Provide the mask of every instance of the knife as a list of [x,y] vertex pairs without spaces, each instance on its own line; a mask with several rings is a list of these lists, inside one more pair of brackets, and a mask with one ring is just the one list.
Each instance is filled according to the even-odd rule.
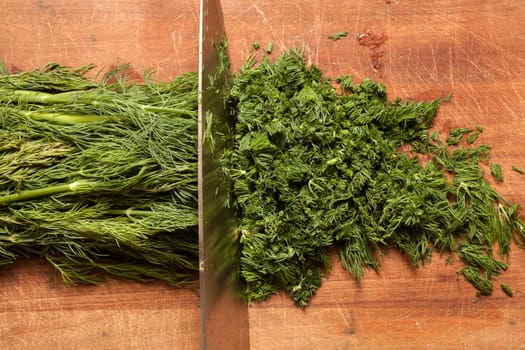
[[201,330],[201,348],[211,350],[240,350],[249,349],[249,338],[248,307],[242,299],[239,272],[240,243],[235,223],[235,212],[225,205],[229,191],[228,181],[220,171],[219,160],[224,151],[232,146],[232,132],[233,124],[226,108],[230,77],[226,37],[220,0],[200,0],[199,76],[198,135],[198,181],[199,247]]

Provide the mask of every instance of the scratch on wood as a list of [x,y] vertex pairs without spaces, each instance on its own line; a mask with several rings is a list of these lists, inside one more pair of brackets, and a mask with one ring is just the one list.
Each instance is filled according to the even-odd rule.
[[[475,39],[478,43],[490,48],[494,49],[499,52],[501,57],[507,57],[513,53],[508,49],[502,46],[497,42],[500,40],[490,40],[485,36],[481,35],[477,32],[470,29],[471,27],[467,25],[459,27],[459,31],[461,32],[461,36],[465,37],[469,36]],[[438,11],[433,11],[432,16],[449,25],[453,25],[453,39],[455,44],[459,43],[458,36],[458,22],[450,19],[442,14]],[[521,62],[525,62],[525,57],[521,56],[517,56],[513,55],[513,57]],[[414,9],[419,11],[423,8],[416,6],[415,5]]]
[[[263,10],[256,4],[253,4],[247,7],[243,7],[242,10],[236,11],[234,15],[230,14],[226,14],[229,22],[237,22],[235,30],[246,31],[250,31],[245,27],[250,27],[254,30],[261,31],[261,28],[256,24],[252,23],[248,23],[243,20],[245,18],[251,18],[245,14],[254,11],[260,20],[258,22],[265,25],[264,32],[270,33],[270,36],[264,36],[275,45],[273,47],[277,47],[281,50],[287,49],[282,39],[284,36],[285,38],[286,28],[285,23],[281,23],[281,35],[276,35],[275,29]],[[246,41],[244,47],[252,47]],[[279,13],[280,11],[276,10],[275,12]],[[244,42],[247,38],[243,38]],[[243,19],[240,22],[239,19]]]
[[[454,48],[449,48],[449,79],[452,90],[453,91],[456,89],[455,80],[454,76],[455,78],[454,63],[455,63],[454,56],[454,52],[456,49],[455,45]],[[455,104],[455,99],[453,99],[453,103]]]
[[432,59],[433,65],[433,73],[432,73],[434,80],[437,80],[438,78],[438,68],[435,51],[434,50],[434,46],[431,44],[430,46]]
[[342,307],[339,303],[337,309],[342,318],[344,322],[345,328],[345,332],[350,335],[354,335],[355,333],[355,320],[353,315],[349,312],[347,307],[345,306]]
[[186,3],[188,8],[189,8],[192,15],[195,21],[198,22],[199,20],[199,16],[198,11],[195,6],[195,2],[193,1],[189,1],[187,0]]
[[34,330],[33,328],[31,334],[32,335],[28,346],[29,349],[32,349],[37,347],[36,342],[37,344],[37,336],[42,333],[39,331],[41,327],[41,323],[38,319],[36,322],[31,322],[36,325],[35,326]]
[[511,106],[511,102],[508,97],[509,96],[504,96],[502,97],[503,99],[502,104],[503,104],[510,115],[514,121],[519,121],[523,120],[523,116],[516,112],[512,105]]
[[263,20],[264,23],[268,25],[269,25],[269,22],[266,16],[265,15],[264,11],[261,10],[258,6],[254,4],[252,6],[258,14]]
[[469,106],[474,106],[476,110],[477,111],[475,111],[477,115],[483,115],[485,114],[480,102],[479,95],[479,94],[475,87],[470,84],[464,84],[465,88],[465,90],[469,95],[470,97],[469,102]]
[[[258,6],[255,4],[250,6],[250,8],[253,8],[257,13],[262,20],[263,23],[267,26],[272,38],[272,40],[276,41],[277,39],[277,44],[279,45],[279,49],[281,50],[285,49],[285,46],[282,40],[283,35],[281,35],[277,36],[273,27],[271,23],[266,16],[264,11]],[[284,33],[284,28],[283,31]]]
[[91,13],[91,19],[94,20],[96,16],[96,12],[103,9],[102,5],[98,3],[93,7],[92,15]]

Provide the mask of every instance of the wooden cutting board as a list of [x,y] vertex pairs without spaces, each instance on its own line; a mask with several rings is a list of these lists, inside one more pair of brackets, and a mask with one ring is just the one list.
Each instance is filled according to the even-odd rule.
[[[492,159],[502,165],[506,180],[496,188],[507,199],[525,206],[525,177],[510,170],[513,164],[525,170],[525,3],[521,0],[492,1],[488,0],[368,0],[307,0],[299,2],[234,0],[222,0],[233,67],[236,71],[252,52],[252,43],[256,41],[264,48],[272,41],[274,49],[273,56],[292,47],[304,47],[306,58],[332,76],[351,74],[356,82],[366,77],[383,82],[392,98],[427,100],[453,93],[452,102],[442,105],[435,126],[444,132],[453,127],[482,125],[485,129],[478,141],[492,145]],[[460,263],[445,265],[445,258],[435,255],[431,264],[414,271],[396,251],[385,252],[380,273],[368,272],[360,283],[344,272],[334,255],[334,267],[310,305],[304,310],[296,309],[286,296],[280,295],[250,308],[251,349],[525,349],[525,251],[514,246],[509,257],[509,270],[498,278],[493,296],[477,299],[473,288],[455,273]],[[144,284],[114,281],[97,286],[70,288],[62,286],[42,261],[22,261],[0,273],[0,349],[199,349],[199,299],[193,290],[174,290],[160,283]],[[0,14],[4,25],[0,31],[0,56],[10,68],[29,69],[54,61],[70,65],[95,63],[102,68],[129,62],[139,69],[151,67],[156,70],[158,79],[166,80],[181,72],[197,69],[198,1],[98,0],[2,0]],[[502,281],[516,290],[513,298],[506,297],[497,287]],[[347,30],[348,36],[333,42],[327,36]]]

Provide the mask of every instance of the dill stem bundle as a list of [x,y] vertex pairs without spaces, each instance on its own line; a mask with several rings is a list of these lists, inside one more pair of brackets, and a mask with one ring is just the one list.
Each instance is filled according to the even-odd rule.
[[146,74],[143,83],[127,81],[124,66],[107,73],[99,80],[86,78],[86,73],[93,67],[69,68],[52,63],[38,70],[0,76],[0,224],[0,265],[12,264],[19,256],[37,254],[50,262],[59,272],[66,283],[73,284],[80,282],[97,283],[110,275],[141,281],[160,279],[177,286],[196,282],[198,259],[197,216],[197,76],[193,73],[182,74],[168,83],[153,83]]

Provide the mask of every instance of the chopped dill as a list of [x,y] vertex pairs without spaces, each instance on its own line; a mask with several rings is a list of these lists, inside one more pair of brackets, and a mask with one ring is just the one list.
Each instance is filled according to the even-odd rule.
[[[464,135],[468,134],[472,132],[472,129],[468,128],[455,128],[450,130],[450,135],[446,140],[448,145],[456,145],[460,143],[464,136]],[[475,137],[474,139],[470,139],[467,141],[469,144],[475,142]]]
[[501,165],[497,163],[491,163],[490,166],[491,173],[494,178],[499,182],[502,182],[503,180],[503,175],[501,167]]
[[[507,264],[493,256],[493,247],[499,246],[500,256],[506,257],[513,237],[517,234],[525,237],[525,227],[519,218],[519,207],[506,201],[489,186],[479,162],[489,159],[490,146],[471,146],[482,127],[451,129],[446,142],[440,141],[438,131],[431,130],[438,107],[446,99],[423,102],[388,100],[385,87],[367,78],[355,85],[349,75],[329,80],[315,65],[307,65],[301,53],[291,49],[272,61],[266,56],[259,61],[249,60],[234,77],[231,93],[232,114],[236,121],[233,149],[225,153],[222,161],[224,174],[232,180],[232,200],[238,211],[241,236],[241,274],[246,283],[248,301],[264,300],[281,290],[286,291],[298,306],[306,306],[331,266],[330,251],[337,248],[342,266],[357,279],[363,279],[368,269],[379,270],[381,250],[398,248],[414,267],[430,262],[433,251],[446,254],[458,256],[465,265],[458,272],[483,295],[492,294],[493,278],[507,269]],[[417,154],[430,160],[424,164],[419,161]],[[466,134],[470,137],[464,146],[460,144]]]
[[501,283],[501,287],[502,291],[510,297],[513,297],[514,294],[513,291],[507,284]]
[[271,54],[273,51],[273,44],[274,43],[270,42],[267,45],[266,50],[265,50],[267,54]]
[[330,35],[327,37],[333,41],[337,41],[344,37],[346,37],[349,33],[346,31],[341,31],[343,32],[338,32]]

